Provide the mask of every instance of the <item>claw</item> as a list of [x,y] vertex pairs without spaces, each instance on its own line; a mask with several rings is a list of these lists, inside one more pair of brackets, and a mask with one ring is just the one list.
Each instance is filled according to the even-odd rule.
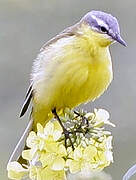
[[84,127],[88,130],[85,131],[88,131],[89,123],[88,119],[87,118],[76,111],[73,112],[78,116],[82,117],[82,119],[81,124],[80,124],[78,129],[79,129],[83,126],[86,126]]
[[63,132],[65,136],[65,147],[67,148],[68,147],[67,144],[67,139],[69,139],[71,145],[74,152],[74,146],[72,141],[69,135],[71,132],[67,131],[67,130],[62,123],[56,111],[56,109],[55,107],[52,111],[52,112],[54,115],[56,119],[57,119],[63,130]]

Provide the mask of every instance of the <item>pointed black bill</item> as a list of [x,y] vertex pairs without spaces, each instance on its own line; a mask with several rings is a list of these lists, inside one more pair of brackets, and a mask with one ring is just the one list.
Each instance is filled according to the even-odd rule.
[[121,34],[117,34],[115,38],[114,39],[121,44],[126,47],[127,45],[125,41],[124,41],[120,35]]

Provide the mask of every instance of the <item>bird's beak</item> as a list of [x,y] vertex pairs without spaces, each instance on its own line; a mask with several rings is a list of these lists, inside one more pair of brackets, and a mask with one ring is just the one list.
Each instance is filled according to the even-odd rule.
[[115,38],[114,39],[121,44],[126,47],[127,45],[125,41],[124,41],[120,35],[121,34],[117,34]]

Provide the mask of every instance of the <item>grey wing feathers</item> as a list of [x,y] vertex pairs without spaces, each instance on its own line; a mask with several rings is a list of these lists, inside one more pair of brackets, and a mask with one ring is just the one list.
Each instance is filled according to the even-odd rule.
[[32,85],[32,83],[29,87],[27,92],[26,95],[22,108],[20,113],[20,117],[22,117],[25,113],[27,110],[31,100],[33,92]]
[[29,133],[32,129],[32,126],[33,122],[32,118],[31,118],[22,136],[16,146],[9,160],[9,162],[18,160],[25,146],[26,139]]
[[45,48],[49,46],[58,40],[62,38],[71,36],[75,35],[79,35],[79,33],[77,33],[77,30],[80,25],[80,23],[78,23],[72,26],[67,28],[61,32],[53,38],[46,43],[44,44],[40,50],[40,52],[45,50]]

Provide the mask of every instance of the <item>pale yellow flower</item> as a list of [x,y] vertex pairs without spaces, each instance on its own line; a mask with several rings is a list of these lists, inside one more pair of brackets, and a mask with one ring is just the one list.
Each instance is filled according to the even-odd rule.
[[112,148],[112,141],[113,137],[111,136],[107,136],[109,137],[104,136],[103,139],[103,140],[100,144],[99,142],[99,146],[98,144],[99,148],[103,149],[103,152],[105,149],[105,151],[113,149]]
[[94,162],[94,157],[95,157],[97,153],[97,149],[94,145],[90,145],[84,149],[83,157],[85,160],[86,161],[90,162],[88,163]]
[[101,150],[101,151],[97,149],[94,145],[90,145],[85,148],[79,147],[74,150],[75,151],[70,153],[69,158],[66,162],[67,167],[68,166],[71,173],[76,173],[85,169],[96,170],[101,170],[105,167],[109,165],[113,160],[112,156],[112,152],[109,150],[104,150],[106,149]]
[[56,150],[55,147],[58,146],[55,141],[56,141],[60,138],[62,133],[62,129],[58,123],[59,122],[54,121],[53,123],[51,122],[47,123],[44,129],[40,123],[37,124],[37,135],[36,133],[32,131],[30,132],[26,142],[27,146],[31,149],[27,150],[24,150],[22,154],[23,158],[29,160],[31,160],[38,154],[36,153],[40,154],[40,151],[45,150],[48,152],[49,151],[51,151],[51,149]]
[[63,170],[65,166],[65,162],[64,158],[66,158],[67,154],[66,148],[65,148],[63,144],[56,143],[52,144],[52,142],[50,145],[50,142],[47,146],[47,147],[46,151],[44,151],[41,153],[40,160],[42,164],[43,167],[47,166],[51,168],[49,169],[56,170]]
[[8,173],[8,178],[18,180],[20,180],[28,174],[28,169],[23,168],[22,165],[15,161],[13,162],[8,163],[7,167]]
[[23,160],[24,159],[29,160],[29,161],[33,159],[34,155],[33,157],[32,149],[26,149],[28,150],[24,150],[22,153]]
[[[30,180],[45,180],[45,178],[48,180],[66,180],[66,174],[68,171],[73,174],[84,171],[89,172],[100,171],[104,168],[110,165],[111,162],[113,162],[112,145],[112,137],[109,131],[104,131],[103,126],[104,124],[108,124],[114,126],[109,120],[109,113],[105,110],[101,109],[97,110],[95,109],[94,113],[85,113],[85,116],[88,120],[90,125],[88,131],[84,128],[80,127],[81,133],[76,133],[70,134],[73,144],[75,148],[74,152],[71,146],[66,149],[64,139],[64,135],[61,127],[57,120],[50,121],[44,127],[38,123],[37,126],[37,133],[32,131],[30,132],[28,137],[26,143],[29,149],[22,151],[22,157],[28,161],[28,165],[25,170],[22,165],[17,162],[13,162],[8,165],[7,169],[9,178],[13,179],[20,180],[25,176],[29,176]],[[76,128],[79,128],[80,122],[82,122],[82,114],[78,116],[71,110],[67,109],[67,114],[60,118],[64,120],[63,122],[65,126],[69,128],[68,130],[72,132],[76,131]]]
[[44,130],[45,139],[47,139],[51,138],[52,140],[52,137],[54,141],[57,141],[61,136],[63,131],[62,130],[62,129],[59,124],[58,121],[53,121],[55,122],[48,122],[45,127]]
[[107,152],[99,150],[98,149],[97,154],[94,158],[95,160],[93,164],[91,164],[91,169],[96,171],[99,170],[103,170],[103,168],[104,168],[110,165],[110,164],[113,160],[112,156],[112,152],[110,151],[105,151]]
[[71,173],[76,173],[84,169],[89,168],[90,168],[90,163],[94,161],[93,159],[94,157],[97,153],[97,148],[96,150],[95,146],[89,145],[89,146],[84,149],[85,148],[80,147],[80,146],[75,149],[73,153],[72,151],[71,154],[69,156],[70,160],[69,158],[66,162],[66,164],[69,168]]
[[43,127],[39,122],[37,125],[37,135],[36,133],[32,131],[30,132],[26,142],[27,146],[32,149],[39,150],[40,150],[40,151],[44,149],[45,145],[45,140],[57,141],[61,136],[62,132],[62,128],[60,128],[59,124],[58,126],[58,122],[54,121],[56,122],[51,123],[53,122],[48,122],[45,127],[44,129]]
[[66,178],[65,176],[65,172],[66,171],[62,170],[61,165],[62,167],[62,162],[59,162],[59,159],[57,163],[57,161],[53,163],[55,164],[53,164],[54,168],[53,166],[54,169],[49,169],[51,168],[47,167],[42,168],[44,167],[32,166],[32,164],[29,168],[29,178],[32,180],[45,180],[45,178],[49,180],[62,180]]
[[66,180],[66,178],[65,171],[63,170],[58,171],[52,170],[51,169],[47,167],[48,168],[40,168],[42,169],[39,168],[37,172],[37,180],[46,180],[44,179],[51,180]]
[[115,125],[109,121],[109,119],[110,115],[109,115],[108,111],[107,111],[103,109],[97,109],[99,110],[95,109],[94,110],[95,117],[94,120],[95,122],[94,127],[101,127],[105,124],[110,125],[114,127],[115,127]]
[[66,167],[67,165],[71,173],[76,173],[80,171],[83,163],[82,154],[83,156],[83,149],[82,149],[79,147],[75,149],[73,153],[73,150],[69,155],[70,160],[69,158],[66,162]]
[[41,150],[39,151],[43,150],[44,146],[45,146],[45,142],[43,138],[37,135],[35,132],[31,131],[29,134],[29,135],[26,142],[27,147],[31,148],[32,150],[33,148],[33,152],[34,154],[37,150]]
[[54,162],[52,164],[51,169],[54,170],[63,170],[65,166],[65,160],[64,159],[60,157],[56,157],[54,160]]
[[32,180],[37,180],[35,179],[39,180],[37,179],[39,168],[40,167],[33,166],[31,165],[29,168],[29,178]]

